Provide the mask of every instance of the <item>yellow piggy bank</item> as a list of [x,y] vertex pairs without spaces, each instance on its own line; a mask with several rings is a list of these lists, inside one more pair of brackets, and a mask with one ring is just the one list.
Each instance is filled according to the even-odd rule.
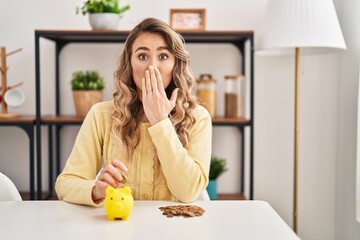
[[114,220],[120,218],[123,220],[127,220],[129,217],[132,211],[134,205],[134,201],[133,197],[131,193],[131,188],[129,187],[118,188],[116,189],[110,186],[106,188],[106,197],[104,203],[105,210],[107,214],[109,220]]

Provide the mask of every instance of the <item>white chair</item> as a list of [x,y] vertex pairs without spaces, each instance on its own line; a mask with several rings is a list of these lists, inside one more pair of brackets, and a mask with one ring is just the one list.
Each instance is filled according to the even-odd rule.
[[0,201],[22,201],[22,198],[18,190],[15,185],[7,176],[0,172]]
[[197,201],[210,201],[210,198],[208,193],[206,189],[204,189],[200,194],[197,199]]

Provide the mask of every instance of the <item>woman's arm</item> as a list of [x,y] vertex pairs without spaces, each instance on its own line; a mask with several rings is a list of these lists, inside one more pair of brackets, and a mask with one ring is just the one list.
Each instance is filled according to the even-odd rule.
[[105,131],[100,120],[100,114],[95,104],[89,112],[83,122],[76,138],[73,148],[64,168],[62,172],[58,177],[56,181],[55,188],[59,199],[69,202],[79,204],[97,206],[99,205],[93,202],[91,193],[95,183],[95,177],[101,166],[103,138]]
[[194,201],[197,197],[206,187],[208,183],[208,177],[211,155],[212,128],[211,118],[208,112],[203,107],[199,106],[196,112],[196,122],[190,131],[189,142],[186,148],[183,147],[169,118],[163,120],[148,129],[153,142],[157,150],[158,157],[161,164],[162,170],[167,181],[168,186],[172,194],[178,199],[183,202],[189,202]]

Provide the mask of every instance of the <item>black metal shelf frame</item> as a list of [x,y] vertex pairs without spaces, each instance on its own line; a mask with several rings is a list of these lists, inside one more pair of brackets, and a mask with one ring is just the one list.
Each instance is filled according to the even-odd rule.
[[[53,127],[55,127],[55,146],[56,174],[60,173],[60,131],[63,126],[71,124],[80,124],[78,123],[69,123],[59,122],[43,123],[41,120],[41,87],[40,64],[40,38],[51,40],[55,43],[55,114],[60,116],[60,71],[59,56],[61,51],[67,44],[74,43],[124,43],[129,32],[127,31],[80,31],[72,30],[68,31],[56,30],[35,30],[35,58],[36,110],[35,122],[36,132],[36,150],[37,154],[36,158],[37,174],[37,198],[42,199],[42,173],[41,168],[42,164],[41,155],[41,125],[48,125],[49,149],[49,191],[53,192],[53,157],[54,153],[53,148]],[[213,123],[213,126],[226,126],[235,127],[240,131],[241,139],[241,186],[240,193],[244,193],[245,159],[245,127],[250,128],[249,158],[249,199],[253,200],[254,186],[254,49],[254,35],[252,31],[207,31],[203,32],[194,32],[180,33],[184,39],[186,43],[230,43],[237,47],[242,57],[241,73],[245,75],[245,42],[250,41],[250,77],[248,82],[250,85],[250,121],[247,123]]]
[[3,126],[12,126],[21,128],[26,134],[28,136],[29,142],[29,174],[30,194],[30,200],[35,200],[35,173],[34,144],[34,124],[31,120],[31,122],[28,121],[24,122],[15,122],[3,121],[5,122],[0,122],[0,127]]

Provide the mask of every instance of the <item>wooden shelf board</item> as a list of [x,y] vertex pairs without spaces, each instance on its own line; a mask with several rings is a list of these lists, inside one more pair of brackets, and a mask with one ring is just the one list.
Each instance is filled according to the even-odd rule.
[[250,124],[251,121],[249,119],[243,118],[233,118],[217,117],[215,116],[212,120],[213,124],[242,124],[246,125]]
[[54,116],[48,115],[46,116],[42,116],[41,118],[41,122],[46,124],[47,123],[77,123],[81,124],[85,118],[72,115],[64,115]]
[[[130,31],[103,30],[42,30],[38,29],[34,32],[40,37],[56,41],[69,42],[114,42],[116,43],[120,41],[123,42],[125,41]],[[185,39],[188,42],[228,42],[226,43],[232,42],[243,41],[252,36],[255,31],[249,30],[245,30],[241,31],[233,30],[225,31],[214,30],[210,31],[187,31],[179,32]]]
[[8,118],[0,118],[0,124],[5,123],[33,123],[35,120],[35,116],[33,115],[21,115],[20,117]]
[[236,193],[234,194],[218,194],[218,199],[216,200],[247,200],[246,196],[244,194]]

